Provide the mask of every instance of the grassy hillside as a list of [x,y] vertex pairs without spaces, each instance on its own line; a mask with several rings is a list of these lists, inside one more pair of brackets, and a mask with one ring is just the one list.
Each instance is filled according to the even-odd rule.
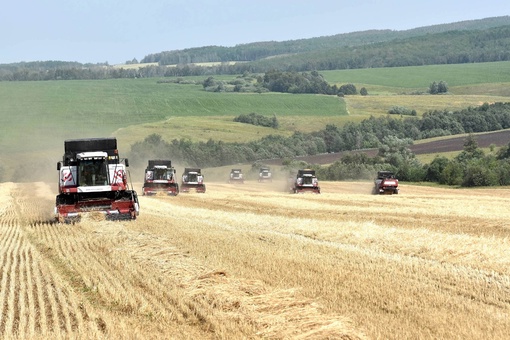
[[[321,72],[329,83],[340,85],[350,83],[355,84],[358,89],[365,86],[369,95],[365,97],[359,96],[348,96],[344,98],[351,118],[360,120],[370,115],[376,115],[386,114],[388,110],[394,106],[403,106],[417,111],[418,115],[428,111],[445,109],[456,110],[472,106],[477,106],[484,103],[505,102],[510,101],[510,62],[497,62],[493,63],[483,63],[405,67],[346,70],[325,71]],[[449,87],[449,94],[431,96],[426,94],[430,84],[435,81],[445,81]],[[413,93],[423,93],[417,95]]]
[[[442,65],[436,65],[401,67],[346,70],[321,71],[328,82],[340,84],[351,83],[359,84],[365,86],[370,90],[370,86],[390,92],[396,93],[409,92],[413,90],[420,91],[427,91],[431,82],[443,80],[448,84],[452,93],[457,94],[465,94],[461,91],[455,89],[470,86],[484,85],[489,88],[493,85],[500,88],[502,95],[509,95],[510,91],[508,86],[502,86],[500,83],[510,82],[510,62],[503,62],[479,63]],[[479,89],[478,94],[493,94],[493,93],[483,89]]]
[[237,45],[233,47],[209,46],[170,51],[165,51],[148,55],[142,59],[143,64],[157,62],[166,65],[181,63],[225,62],[238,61],[252,61],[277,56],[284,59],[291,55],[335,49],[343,47],[353,47],[393,41],[399,39],[405,39],[453,31],[486,30],[510,24],[510,16],[503,16],[476,20],[470,20],[447,24],[435,25],[399,31],[393,30],[371,30],[304,39],[300,39],[280,42],[274,41],[256,42]]
[[[1,167],[10,175],[18,171],[17,179],[27,179],[35,174],[30,168],[34,165],[43,169],[56,162],[62,156],[64,139],[109,136],[119,134],[120,150],[126,155],[131,145],[152,133],[158,133],[168,140],[176,138],[189,138],[195,140],[220,139],[244,141],[273,133],[288,133],[303,126],[316,129],[347,115],[344,102],[338,98],[330,96],[275,94],[242,94],[205,92],[200,85],[157,84],[156,79],[124,79],[118,80],[36,82],[0,82],[0,146],[2,163]],[[230,122],[235,116],[253,112],[265,115],[276,115],[285,128],[279,131]]]
[[[15,151],[23,149],[19,142],[36,139],[37,143],[29,145],[28,149],[46,148],[58,138],[110,135],[118,129],[140,124],[164,121],[171,117],[185,117],[198,125],[208,126],[207,120],[211,117],[225,116],[233,118],[238,115],[253,112],[266,115],[275,114],[279,117],[319,116],[330,117],[340,116],[346,114],[343,102],[334,97],[306,95],[296,96],[285,94],[253,94],[213,93],[203,91],[201,86],[193,85],[158,84],[155,79],[145,79],[129,80],[86,81],[36,82],[0,82],[0,90],[3,95],[0,99],[0,117],[2,124],[2,144],[4,152]],[[216,136],[221,140],[221,135]]]

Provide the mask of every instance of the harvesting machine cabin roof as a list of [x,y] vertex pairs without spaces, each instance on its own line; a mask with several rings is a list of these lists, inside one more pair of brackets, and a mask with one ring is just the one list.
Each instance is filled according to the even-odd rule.
[[101,152],[107,155],[106,159],[109,164],[119,164],[119,157],[117,147],[117,142],[116,138],[90,138],[88,139],[80,139],[64,140],[64,148],[63,165],[68,166],[77,162],[78,158],[82,158],[88,156],[90,157],[99,156],[93,152]]
[[377,178],[381,179],[390,178],[395,178],[394,173],[391,171],[378,171],[377,176]]
[[313,177],[317,176],[315,174],[315,170],[309,169],[300,169],[299,171],[298,169],[297,177],[301,177],[306,176]]
[[184,174],[193,173],[201,174],[201,169],[199,168],[185,168],[184,173]]
[[148,164],[147,168],[150,169],[157,168],[155,167],[159,166],[167,168],[172,168],[172,165],[171,160],[148,160]]

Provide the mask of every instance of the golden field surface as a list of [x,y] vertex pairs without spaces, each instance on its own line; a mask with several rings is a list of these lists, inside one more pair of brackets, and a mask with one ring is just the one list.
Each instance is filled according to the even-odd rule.
[[401,184],[400,195],[380,196],[371,194],[372,182],[321,182],[322,194],[289,194],[285,182],[259,183],[253,181],[240,185],[208,181],[206,194],[191,193],[170,197],[165,196],[139,197],[141,207],[138,219],[128,222],[105,221],[99,216],[89,215],[76,224],[53,223],[54,185],[43,183],[0,183],[0,339],[104,338],[119,339],[339,339],[508,339],[510,327],[510,188],[486,189],[447,189]]

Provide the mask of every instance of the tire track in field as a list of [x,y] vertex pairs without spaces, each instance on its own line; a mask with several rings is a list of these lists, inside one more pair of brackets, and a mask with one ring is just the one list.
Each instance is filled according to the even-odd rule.
[[[76,290],[82,291],[85,298],[97,307],[118,313],[122,316],[155,319],[162,323],[199,324],[203,321],[203,317],[196,311],[195,306],[189,306],[179,299],[179,294],[175,294],[174,289],[175,283],[164,280],[133,261],[130,257],[120,256],[124,254],[113,250],[122,245],[127,236],[122,222],[98,221],[84,217],[81,222],[73,225],[57,224],[35,221],[27,231],[32,242],[57,269],[60,274]],[[101,325],[110,332],[114,326],[106,322]],[[115,235],[110,235],[111,230],[117,231]],[[64,314],[63,319],[68,324],[67,318]]]
[[[196,236],[208,243],[209,222],[212,230],[218,221],[229,223],[223,216],[211,216],[202,209],[185,208],[181,209],[170,204],[175,199],[161,200],[154,198],[146,198],[142,204],[146,207],[143,222],[138,226],[140,234],[124,244],[123,251],[130,253],[132,257],[141,263],[156,267],[161,271],[178,275],[190,308],[202,310],[204,321],[214,325],[228,322],[249,323],[255,330],[256,334],[264,338],[290,338],[307,334],[309,338],[315,339],[343,337],[355,339],[364,337],[359,331],[353,329],[348,319],[339,315],[321,313],[317,301],[305,299],[292,289],[277,289],[268,286],[261,281],[231,277],[222,270],[206,268],[183,251],[171,246],[171,230],[177,225],[187,230],[201,224],[203,232]],[[241,230],[222,224],[221,229],[230,229],[234,235]],[[190,197],[183,196],[184,201]],[[205,196],[199,196],[205,200]]]
[[[495,241],[494,236],[486,238],[427,231],[385,228],[384,234],[376,231],[381,228],[374,223],[366,223],[366,228],[360,228],[354,223],[346,228],[331,221],[330,225],[320,223],[320,228],[307,229],[304,225],[316,223],[313,219],[308,220],[286,216],[260,216],[255,213],[257,204],[248,194],[237,197],[229,194],[224,203],[224,212],[216,198],[225,199],[224,193],[214,193],[210,189],[207,199],[202,195],[174,197],[142,198],[141,204],[145,207],[144,216],[151,215],[149,220],[162,219],[146,224],[157,225],[171,219],[175,223],[167,222],[167,228],[149,228],[168,237],[182,233],[182,239],[188,240],[192,245],[195,241],[191,234],[196,233],[202,244],[214,244],[207,256],[213,257],[214,252],[223,250],[244,238],[264,241],[279,238],[274,244],[283,245],[283,238],[293,245],[299,243],[302,251],[306,248],[313,249],[303,258],[312,257],[322,252],[340,253],[347,259],[345,267],[360,273],[370,273],[375,277],[385,278],[384,283],[397,290],[389,289],[391,298],[398,302],[401,298],[413,303],[414,296],[422,296],[426,302],[434,293],[442,297],[437,302],[441,306],[444,297],[451,298],[455,305],[466,307],[463,313],[474,315],[477,309],[488,316],[500,313],[506,316],[509,306],[509,286],[507,240]],[[374,294],[359,295],[366,301],[374,302],[391,315],[399,312],[400,305],[372,297],[386,291],[378,289],[384,285],[376,284],[366,290]],[[508,327],[508,319],[494,317],[495,334]],[[274,253],[278,247],[268,246],[257,250],[248,257],[255,258],[257,253]],[[248,242],[245,251],[250,252],[256,242]],[[307,202],[301,206],[313,205],[303,196],[294,196]],[[421,205],[422,198],[418,197],[414,205]],[[278,202],[274,205],[285,206],[288,202]],[[450,309],[445,307],[444,314],[451,313]],[[435,216],[441,216],[445,211],[438,211]],[[357,286],[353,285],[352,292],[356,293]],[[315,199],[320,196],[309,196],[311,200]],[[326,272],[319,277],[329,277]],[[343,261],[335,259],[335,265]],[[416,320],[422,320],[418,312]],[[215,205],[210,209],[209,202]],[[289,264],[293,263],[295,259],[290,259]],[[320,280],[314,286],[320,286]],[[263,204],[268,204],[260,197]],[[188,204],[192,199],[195,204]],[[479,328],[481,317],[477,322]]]
[[[89,230],[84,224],[70,225],[57,225],[52,229],[36,226],[36,232],[44,244],[51,246],[52,250],[51,256],[56,260],[65,258],[67,275],[74,278],[76,284],[82,289],[87,291],[90,298],[107,308],[115,310],[121,313],[135,313],[139,311],[141,306],[149,306],[145,309],[150,309],[149,313],[158,314],[173,314],[177,311],[163,303],[161,299],[157,297],[156,291],[165,292],[165,287],[161,285],[156,286],[144,284],[142,280],[136,278],[140,276],[148,276],[137,268],[125,267],[130,259],[117,258],[111,250],[118,246],[118,242],[114,239],[108,239]],[[129,268],[129,273],[125,270]]]
[[[46,265],[40,254],[30,241],[30,224],[40,219],[40,211],[29,194],[25,194],[29,188],[25,185],[8,183],[0,186],[0,198],[2,202],[3,209],[0,214],[0,338],[24,338],[42,337],[46,338],[63,337],[68,334],[91,331],[85,327],[84,319],[88,317],[83,307],[79,308],[76,298],[50,267]],[[47,228],[51,228],[50,222],[39,223]]]

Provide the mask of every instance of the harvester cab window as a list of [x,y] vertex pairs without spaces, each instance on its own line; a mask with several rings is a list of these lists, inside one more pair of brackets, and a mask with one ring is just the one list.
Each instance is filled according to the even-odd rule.
[[168,169],[167,171],[166,169],[166,178],[164,179],[168,180],[172,180],[173,176],[173,174],[174,174],[172,170]]
[[303,179],[303,184],[312,184],[312,177],[310,176],[304,176]]
[[107,164],[104,159],[89,159],[80,161],[79,170],[79,186],[101,186],[108,185]]
[[189,174],[188,175],[188,181],[191,182],[196,182],[198,181],[197,177],[198,177],[196,173],[191,173]]
[[154,179],[157,180],[164,180],[171,179],[168,176],[169,171],[168,171],[165,169],[155,169],[154,174]]
[[380,179],[391,179],[395,178],[394,174],[391,172],[379,172],[378,177]]
[[153,171],[146,171],[146,180],[152,180],[154,179],[154,175]]

